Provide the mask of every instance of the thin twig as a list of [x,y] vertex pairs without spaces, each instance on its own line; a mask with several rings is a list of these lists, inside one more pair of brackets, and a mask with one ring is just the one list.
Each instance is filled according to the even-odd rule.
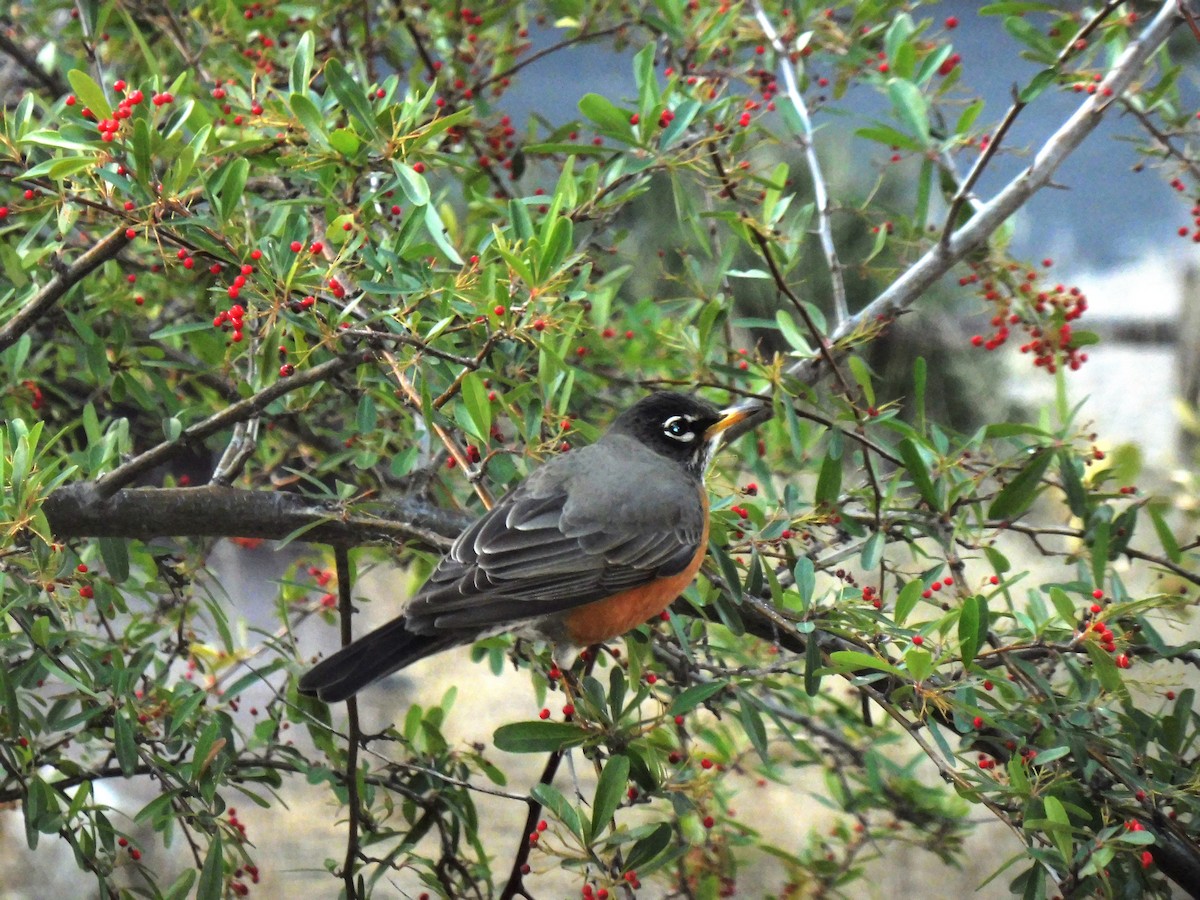
[[164,462],[189,443],[200,441],[219,431],[244,421],[259,413],[275,400],[301,388],[328,380],[341,372],[362,364],[363,356],[361,350],[354,350],[275,382],[253,395],[233,404],[184,430],[176,439],[165,441],[131,459],[97,480],[94,485],[98,496],[103,499],[110,497],[143,473]]
[[[1130,42],[1097,87],[1097,93],[1088,96],[1041,148],[1030,165],[1013,179],[946,240],[939,241],[869,304],[835,329],[831,337],[834,342],[868,323],[891,318],[911,305],[967,254],[986,243],[990,236],[1038,191],[1046,185],[1062,163],[1098,125],[1110,105],[1110,96],[1118,96],[1128,89],[1156,51],[1163,45],[1180,22],[1175,0],[1164,0],[1161,8],[1139,36]],[[817,359],[805,359],[795,363],[786,373],[811,384],[818,376]]]
[[753,1],[755,16],[778,57],[787,96],[799,118],[803,129],[798,138],[804,153],[812,182],[817,219],[817,231],[830,276],[836,321],[835,327],[844,323],[849,317],[843,271],[833,239],[829,196],[821,165],[815,149],[814,131],[810,114],[797,84],[794,67],[779,35],[758,0]]
[[[962,207],[987,166],[996,155],[1003,140],[1019,115],[1030,101],[1024,99],[1014,85],[1012,91],[1012,102],[1000,125],[964,180],[959,185],[948,211],[940,240],[948,241]],[[1112,12],[1127,0],[1108,0],[1105,6],[1090,19],[1067,42],[1051,68],[1057,69],[1079,51],[1080,45]]]
[[524,68],[548,56],[577,44],[588,42],[615,34],[635,23],[630,21],[621,23],[593,32],[582,32],[574,37],[565,39],[555,44],[533,53],[512,65],[508,69],[502,70],[476,82],[474,88],[476,93],[489,86],[506,78],[510,78]]

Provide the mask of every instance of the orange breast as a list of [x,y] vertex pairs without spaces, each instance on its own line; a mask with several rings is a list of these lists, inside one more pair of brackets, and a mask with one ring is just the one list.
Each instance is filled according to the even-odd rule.
[[695,555],[686,568],[678,573],[635,588],[628,589],[606,599],[595,601],[580,607],[567,615],[564,622],[568,636],[576,645],[583,646],[601,643],[623,634],[659,614],[690,585],[706,554],[709,530],[707,495],[701,487],[702,502],[704,507],[704,525],[698,548]]

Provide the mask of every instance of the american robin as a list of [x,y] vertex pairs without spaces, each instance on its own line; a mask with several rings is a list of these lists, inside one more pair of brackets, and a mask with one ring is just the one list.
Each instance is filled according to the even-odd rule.
[[720,410],[705,401],[680,393],[658,392],[645,397],[618,417],[597,443],[550,459],[461,534],[401,616],[339,650],[301,677],[300,691],[331,703],[346,699],[367,685],[426,656],[494,634],[508,632],[561,645],[586,646],[612,639],[662,612],[691,582],[705,555],[709,528],[708,503],[702,479],[725,430],[756,412],[752,404]]

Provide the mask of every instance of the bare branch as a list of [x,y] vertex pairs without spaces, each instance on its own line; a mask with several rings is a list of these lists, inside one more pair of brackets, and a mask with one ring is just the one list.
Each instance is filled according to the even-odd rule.
[[339,373],[363,363],[363,356],[361,350],[354,350],[275,382],[251,396],[231,405],[183,431],[176,439],[165,441],[122,464],[96,481],[94,487],[100,498],[107,498],[145,472],[164,462],[189,443],[200,441],[215,433],[244,421],[261,412],[273,401],[297,389],[324,381]]
[[[359,896],[355,875],[355,866],[359,853],[359,835],[362,812],[358,789],[358,764],[361,736],[356,698],[352,696],[346,700],[348,722],[347,729],[347,749],[345,781],[347,792],[347,804],[349,808],[347,843],[342,875],[347,900],[356,900]],[[351,594],[352,583],[347,548],[339,545],[335,550],[335,561],[338,584],[338,606],[342,647],[348,646],[353,640],[353,608]]]
[[25,48],[9,37],[5,30],[0,29],[0,50],[14,60],[47,91],[56,96],[62,96],[68,92],[68,87],[64,81],[53,72],[49,72],[40,65],[35,56]]
[[755,16],[778,56],[786,93],[802,124],[803,132],[798,136],[812,181],[817,218],[818,235],[830,274],[837,327],[843,325],[849,318],[842,264],[839,259],[833,239],[828,192],[820,162],[815,149],[813,124],[805,102],[796,82],[795,69],[779,35],[758,0],[754,0]]
[[237,536],[281,540],[302,531],[305,541],[352,545],[382,540],[412,542],[430,549],[444,551],[471,520],[471,515],[440,508],[420,499],[405,497],[353,502],[274,491],[250,491],[213,485],[193,488],[137,488],[120,490],[108,498],[100,495],[93,483],[81,483],[59,488],[48,496],[42,505],[55,535],[62,539],[81,537],[118,537],[145,540],[168,536],[214,537]]
[[[831,336],[835,341],[874,321],[889,319],[910,306],[967,254],[986,243],[990,236],[1039,190],[1047,185],[1061,164],[1097,126],[1112,104],[1112,97],[1119,96],[1131,86],[1151,57],[1165,42],[1180,21],[1176,0],[1164,0],[1159,11],[1139,36],[1130,42],[1097,88],[1043,145],[1030,165],[1010,182],[946,240],[937,243],[867,306],[837,327]],[[819,377],[820,358],[800,360],[788,372],[809,384]]]
[[61,298],[74,286],[105,262],[116,257],[129,242],[125,226],[120,226],[111,232],[72,263],[55,274],[0,330],[0,352],[4,351],[27,331]]

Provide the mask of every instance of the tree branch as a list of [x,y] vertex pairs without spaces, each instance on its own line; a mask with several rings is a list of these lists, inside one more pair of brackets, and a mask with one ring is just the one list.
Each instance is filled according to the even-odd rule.
[[107,498],[145,472],[164,462],[189,443],[200,441],[215,433],[244,421],[261,412],[273,401],[293,391],[328,379],[341,372],[361,364],[363,360],[362,350],[353,350],[286,378],[282,378],[253,395],[233,404],[184,430],[176,439],[165,441],[122,464],[96,481],[93,487],[100,498]]
[[814,202],[816,207],[818,236],[830,275],[836,324],[840,326],[849,318],[842,264],[839,259],[833,239],[828,192],[820,162],[815,149],[813,125],[805,102],[796,82],[794,67],[779,35],[758,0],[754,0],[753,6],[756,18],[779,58],[786,94],[801,122],[803,131],[798,136],[813,184]]
[[43,509],[56,537],[64,539],[82,537],[118,537],[145,540],[167,536],[239,536],[281,540],[302,531],[305,540],[338,545],[355,545],[379,540],[410,542],[429,549],[443,552],[472,519],[468,514],[443,509],[419,499],[405,497],[353,502],[274,491],[250,491],[213,485],[193,488],[136,488],[123,490],[104,498],[89,481],[58,488],[45,499]]
[[116,257],[129,242],[126,232],[126,227],[122,225],[115,229],[79,257],[71,264],[58,272],[7,322],[0,329],[0,353],[6,350],[27,331],[62,297],[74,286],[105,262]]
[[[347,900],[357,900],[359,895],[355,878],[355,866],[359,853],[359,838],[361,807],[358,789],[358,762],[361,739],[356,697],[350,696],[346,702],[348,722],[347,729],[347,751],[345,780],[347,791],[347,804],[349,809],[347,843],[342,875]],[[348,646],[353,641],[351,577],[347,547],[339,544],[335,549],[335,561],[338,584],[338,606],[342,647]]]
[[[1164,0],[1159,11],[1138,38],[1130,42],[1097,88],[1044,144],[1030,165],[1010,182],[991,200],[983,204],[965,224],[946,239],[937,243],[868,305],[837,327],[830,338],[835,341],[874,321],[891,318],[911,305],[968,253],[983,245],[998,228],[1039,190],[1046,185],[1062,163],[1098,125],[1114,99],[1127,90],[1154,54],[1166,41],[1180,21],[1176,0]],[[810,384],[819,378],[820,358],[799,360],[787,372]]]

